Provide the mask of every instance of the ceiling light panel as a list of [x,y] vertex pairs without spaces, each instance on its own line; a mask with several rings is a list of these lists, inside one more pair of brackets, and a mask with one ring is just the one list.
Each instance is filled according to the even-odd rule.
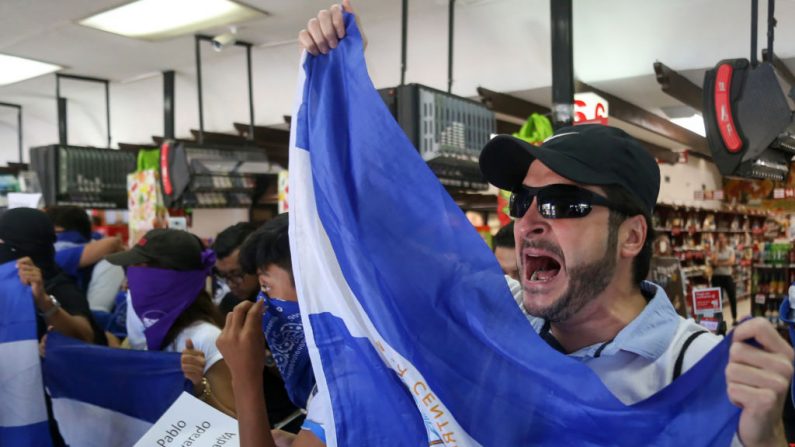
[[3,67],[0,71],[0,86],[14,83],[46,74],[54,72],[62,68],[60,66],[43,62],[15,56],[0,54],[0,67]]
[[100,13],[77,22],[81,25],[133,38],[145,40],[160,40],[193,33],[200,30],[242,22],[267,16],[263,12],[230,0],[138,0]]

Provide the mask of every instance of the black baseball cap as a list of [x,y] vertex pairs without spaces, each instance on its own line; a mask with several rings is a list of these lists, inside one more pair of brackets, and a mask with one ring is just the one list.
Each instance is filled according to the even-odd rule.
[[204,248],[200,238],[186,231],[171,229],[155,229],[148,231],[130,250],[109,255],[105,259],[112,264],[122,266],[127,266],[139,264],[146,264],[152,267],[181,271],[198,270],[204,268],[202,258]]
[[501,189],[513,191],[521,185],[532,162],[537,159],[557,174],[574,182],[586,185],[618,185],[637,200],[644,210],[651,213],[657,200],[660,186],[660,172],[656,160],[635,138],[618,128],[596,124],[561,127],[538,147],[509,135],[498,135],[486,144],[481,153],[479,161],[481,171],[488,182]]

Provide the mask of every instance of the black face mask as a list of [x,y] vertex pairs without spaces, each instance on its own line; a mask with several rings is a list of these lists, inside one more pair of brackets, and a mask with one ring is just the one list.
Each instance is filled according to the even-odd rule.
[[45,213],[39,210],[27,208],[16,208],[4,212],[0,217],[0,263],[4,263],[25,257],[30,257],[36,265],[40,268],[45,279],[55,276],[61,272],[54,260],[55,251],[53,245],[56,239],[53,225]]

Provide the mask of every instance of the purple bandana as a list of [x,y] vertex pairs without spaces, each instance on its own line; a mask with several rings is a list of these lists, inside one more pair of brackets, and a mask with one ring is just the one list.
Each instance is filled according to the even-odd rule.
[[128,285],[133,309],[143,323],[148,350],[161,350],[163,341],[175,321],[195,300],[200,292],[205,286],[205,281],[215,262],[215,253],[211,250],[205,250],[202,255],[202,260],[205,268],[201,270],[183,271],[146,267],[128,267],[127,271]]

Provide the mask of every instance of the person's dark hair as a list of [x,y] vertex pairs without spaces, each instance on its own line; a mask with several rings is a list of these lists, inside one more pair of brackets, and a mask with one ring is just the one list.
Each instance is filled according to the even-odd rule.
[[493,239],[493,244],[495,250],[497,247],[510,248],[515,248],[514,226],[514,222],[512,221],[501,228],[496,234]]
[[625,213],[611,209],[609,216],[609,225],[610,231],[617,231],[618,227],[629,217],[639,215],[643,215],[647,226],[647,232],[643,247],[633,261],[633,284],[638,284],[647,278],[653,252],[653,243],[655,236],[651,217],[649,212],[644,210],[632,194],[628,193],[624,188],[616,185],[603,186],[608,199],[611,203],[620,204],[625,208]]
[[160,348],[161,349],[171,344],[184,329],[199,321],[204,321],[212,324],[220,328],[224,327],[224,319],[216,305],[212,301],[210,295],[204,290],[202,290],[192,304],[180,314],[173,324],[164,338]]
[[224,259],[241,246],[247,237],[256,230],[256,225],[249,222],[240,222],[225,229],[217,235],[212,247],[215,252],[218,259]]
[[248,237],[240,250],[240,264],[244,272],[255,275],[257,268],[272,264],[284,269],[292,275],[291,257],[288,233],[288,214],[284,213],[267,222]]
[[54,226],[60,227],[67,231],[75,231],[81,234],[87,240],[91,240],[92,222],[85,210],[80,207],[65,205],[52,206],[47,208],[46,213],[52,222]]

